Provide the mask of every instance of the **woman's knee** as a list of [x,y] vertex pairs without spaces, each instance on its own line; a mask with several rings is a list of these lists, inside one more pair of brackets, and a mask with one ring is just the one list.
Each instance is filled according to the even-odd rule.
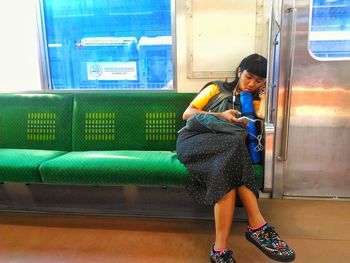
[[236,196],[236,189],[232,189],[232,190],[226,193],[219,201],[219,202],[222,201],[223,201],[237,197]]

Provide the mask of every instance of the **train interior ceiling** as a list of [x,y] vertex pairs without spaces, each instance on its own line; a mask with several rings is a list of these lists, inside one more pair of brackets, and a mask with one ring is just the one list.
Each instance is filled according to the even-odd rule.
[[[6,2],[0,10],[0,73],[0,179],[0,247],[0,262],[177,262],[208,262],[208,249],[213,243],[213,208],[196,204],[187,194],[184,187],[184,171],[176,158],[175,149],[177,132],[183,125],[181,115],[190,101],[207,82],[214,80],[232,80],[240,60],[251,52],[260,54],[268,58],[266,116],[261,131],[264,137],[264,149],[259,163],[254,165],[254,174],[260,183],[259,205],[267,219],[297,252],[296,262],[349,262],[350,232],[350,138],[350,88],[347,81],[350,62],[350,0],[228,0],[210,1],[188,0],[93,1],[75,0],[46,0],[26,1],[15,0]],[[158,171],[144,178],[141,171],[134,179],[130,166],[126,176],[118,181],[109,176],[108,167],[101,168],[108,175],[100,179],[96,167],[90,171],[91,178],[79,172],[63,174],[59,180],[50,175],[57,165],[56,177],[78,152],[82,153],[77,162],[81,169],[108,164],[114,170],[116,160],[127,166],[140,157],[149,163],[134,168]],[[229,241],[238,262],[273,262],[245,241],[243,236],[247,222],[246,214],[238,199],[234,218],[235,224]],[[24,175],[24,165],[9,164],[15,150],[24,150],[23,162],[42,160],[46,166]],[[138,112],[119,131],[114,116],[131,115],[139,101]],[[53,162],[32,153],[37,150],[44,151],[48,144]],[[109,161],[102,164],[99,151],[105,151]],[[114,145],[115,133],[127,137]],[[12,171],[19,179],[10,180],[7,171]],[[117,144],[124,151],[112,154]],[[172,175],[163,180],[160,170]],[[143,149],[139,156],[132,153],[134,149]],[[100,125],[100,130],[93,130],[90,125]],[[171,166],[166,163],[166,157],[172,160]],[[134,122],[143,124],[143,131]],[[162,157],[152,155],[162,151]],[[46,124],[51,125],[46,133]]]

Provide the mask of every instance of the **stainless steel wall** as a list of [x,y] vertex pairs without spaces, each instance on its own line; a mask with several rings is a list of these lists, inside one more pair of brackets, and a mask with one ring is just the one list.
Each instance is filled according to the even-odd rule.
[[350,96],[349,73],[350,61],[319,61],[312,57],[308,50],[308,28],[310,8],[310,1],[300,0],[293,1],[285,0],[280,11],[282,24],[280,54],[278,61],[280,63],[276,104],[275,109],[277,113],[275,123],[274,167],[273,190],[273,197],[290,196],[325,197],[350,197]]

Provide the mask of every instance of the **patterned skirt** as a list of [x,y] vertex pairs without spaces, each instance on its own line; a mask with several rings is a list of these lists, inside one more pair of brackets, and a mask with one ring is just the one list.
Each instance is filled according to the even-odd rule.
[[234,189],[244,185],[258,196],[259,190],[255,179],[253,175],[253,170],[248,150],[245,141],[246,137],[245,133],[230,134],[224,133],[196,132],[185,129],[180,132],[177,141],[177,145],[176,149],[179,160],[185,165],[189,172],[186,182],[186,189],[189,195],[198,203],[208,205],[213,205],[222,198],[225,194]]

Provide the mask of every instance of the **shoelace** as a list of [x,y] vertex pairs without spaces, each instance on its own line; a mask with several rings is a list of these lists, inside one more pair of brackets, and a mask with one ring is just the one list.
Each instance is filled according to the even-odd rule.
[[270,237],[271,235],[272,241],[273,241],[277,240],[275,239],[279,240],[279,237],[273,226],[267,226],[266,230],[268,233]]
[[266,238],[271,242],[274,248],[276,253],[278,253],[282,255],[289,255],[293,252],[283,240],[281,240],[276,231],[274,227],[269,225],[262,229],[263,234],[264,232],[268,236],[264,238]]
[[270,226],[268,226],[263,230],[266,234],[267,232],[267,238],[270,240],[271,244],[275,247],[276,245],[278,248],[280,241],[279,237],[277,233],[274,229],[274,227]]
[[218,263],[232,263],[234,262],[232,256],[233,252],[230,250],[226,250],[222,253],[217,253],[215,256],[216,259],[219,260]]
[[276,228],[269,226],[268,226],[266,231],[267,231],[269,235],[270,235],[272,240],[271,241],[281,249],[283,249],[279,251],[284,254],[286,253],[289,254],[289,249],[287,245],[280,239],[277,233],[274,229]]

